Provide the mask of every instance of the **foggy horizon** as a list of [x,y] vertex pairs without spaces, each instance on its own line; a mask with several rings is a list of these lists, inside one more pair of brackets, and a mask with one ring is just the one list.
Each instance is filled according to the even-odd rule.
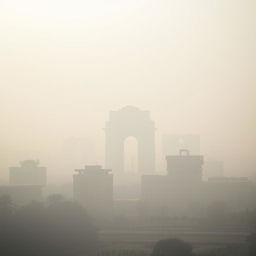
[[0,255],[5,256],[246,256],[256,256],[256,12],[256,0],[34,0],[0,0],[0,237]]
[[156,172],[166,172],[164,156],[162,150],[162,134],[199,134],[201,138],[201,154],[208,158],[224,162],[224,173],[228,176],[256,176],[255,134],[256,122],[255,86],[256,76],[254,71],[256,55],[255,12],[256,4],[254,0],[196,1],[112,1],[72,1],[50,1],[38,2],[27,0],[22,2],[16,0],[0,2],[1,56],[0,65],[2,70],[0,79],[1,129],[1,182],[7,183],[9,166],[17,166],[21,160],[39,158],[41,165],[48,167],[49,183],[70,183],[74,168],[62,171],[61,156],[65,142],[71,138],[85,138],[88,142],[88,147],[93,149],[83,163],[78,163],[75,169],[87,164],[99,164],[104,166],[104,128],[110,111],[115,111],[129,105],[150,111],[152,120],[156,123]]

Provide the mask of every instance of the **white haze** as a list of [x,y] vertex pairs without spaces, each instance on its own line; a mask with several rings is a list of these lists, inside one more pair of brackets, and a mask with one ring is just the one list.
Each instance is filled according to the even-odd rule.
[[157,168],[160,172],[165,169],[164,161],[161,150],[161,135],[167,133],[195,133],[201,135],[202,155],[225,161],[225,174],[230,175],[248,176],[256,174],[256,155],[255,151],[256,137],[256,106],[255,101],[256,89],[256,4],[255,0],[148,0],[72,1],[0,0],[0,7],[0,130],[0,147],[1,181],[7,181],[8,166],[15,165],[25,158],[41,158],[41,164],[48,166],[50,182],[71,182],[72,166],[67,164],[62,156],[71,138],[85,138],[88,142],[83,164],[80,158],[77,162],[77,168],[84,164],[104,164],[104,127],[110,110],[117,110],[127,105],[133,105],[145,110],[150,110],[152,119],[156,122],[157,132]]

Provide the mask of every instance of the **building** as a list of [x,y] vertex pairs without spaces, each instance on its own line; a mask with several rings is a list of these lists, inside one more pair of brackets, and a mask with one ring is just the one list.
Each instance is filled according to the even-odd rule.
[[76,174],[73,175],[73,194],[74,200],[78,202],[88,210],[88,214],[95,218],[107,219],[111,217],[113,213],[113,176],[110,172],[112,171],[108,169],[102,169],[101,166],[85,166],[85,169],[79,169],[75,170]]
[[255,186],[248,178],[230,177],[221,177],[211,178],[207,181],[202,181],[203,171],[203,165],[204,161],[203,156],[197,155],[190,155],[189,150],[181,150],[179,155],[166,156],[167,164],[167,174],[162,176],[158,175],[146,175],[142,177],[142,203],[145,207],[145,214],[153,216],[182,216],[195,217],[204,216],[209,213],[209,209],[222,208],[230,212],[239,212],[254,209],[256,205],[254,201],[254,196],[256,191]]
[[203,186],[202,179],[202,174],[203,156],[197,155],[190,155],[189,150],[180,150],[180,155],[166,156],[167,164],[167,174],[162,176],[158,175],[146,175],[142,177],[142,201],[143,205],[146,205],[147,211],[153,215],[165,215],[178,216],[183,215],[189,212],[193,215],[197,215],[200,209],[199,205],[201,204],[202,198],[201,190]]
[[209,206],[219,204],[225,205],[228,210],[232,212],[236,212],[250,210],[254,210],[256,205],[254,201],[255,201],[255,192],[256,192],[254,184],[246,177],[216,177],[214,178],[209,178],[207,183],[205,181],[204,189],[204,193],[207,200],[207,205]]
[[203,157],[204,156],[196,155],[190,155],[190,151],[189,150],[181,149],[179,155],[174,155],[168,156],[166,157],[167,163],[167,168],[168,176],[170,176],[173,181],[180,183],[187,183],[191,184],[196,182],[197,183],[202,181],[202,166],[204,162]]
[[20,162],[20,167],[9,167],[9,180],[10,186],[0,186],[0,196],[10,196],[11,199],[14,205],[24,205],[29,203],[33,201],[40,201],[43,199],[42,192],[42,187],[46,185],[46,167],[39,167],[39,161],[29,160],[24,161]]
[[15,185],[22,186],[26,185],[39,186],[45,186],[47,182],[47,178],[46,169],[45,167],[40,167],[39,165],[39,161],[30,160],[20,161],[20,167],[10,167],[9,170],[9,181],[10,185]]

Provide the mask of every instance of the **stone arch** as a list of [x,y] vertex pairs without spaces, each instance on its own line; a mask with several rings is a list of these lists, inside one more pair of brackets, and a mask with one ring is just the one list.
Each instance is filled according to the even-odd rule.
[[106,126],[105,130],[106,134],[106,146],[105,150],[106,158],[106,167],[112,169],[114,173],[124,173],[124,142],[126,138],[131,136],[136,138],[138,143],[138,170],[140,174],[146,173],[150,173],[154,171],[155,167],[155,126],[154,122],[150,119],[150,115],[149,111],[142,111],[135,107],[131,106],[128,106],[118,111],[111,111],[109,121],[106,122]]

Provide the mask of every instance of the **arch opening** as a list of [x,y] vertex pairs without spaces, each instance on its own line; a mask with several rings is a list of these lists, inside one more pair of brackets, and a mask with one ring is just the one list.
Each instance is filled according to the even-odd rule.
[[129,173],[138,173],[138,142],[136,138],[131,136],[129,137],[127,137],[124,141],[124,172]]

